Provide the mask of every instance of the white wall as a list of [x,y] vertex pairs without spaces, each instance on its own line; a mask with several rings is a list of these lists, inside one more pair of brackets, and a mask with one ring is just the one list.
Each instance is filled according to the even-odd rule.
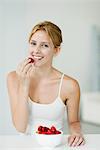
[[68,2],[64,0],[58,1],[39,1],[35,2],[30,0],[20,1],[5,0],[0,2],[0,21],[0,36],[0,71],[0,84],[1,82],[0,89],[0,134],[5,134],[9,133],[10,134],[15,133],[15,130],[12,125],[8,98],[6,84],[6,76],[8,72],[16,68],[17,64],[25,57],[27,56],[28,47],[27,42],[29,34],[33,26],[40,21],[47,20],[52,21],[60,26],[62,30],[63,34],[63,38],[64,42],[63,42],[61,54],[54,61],[54,65],[65,73],[77,79],[81,87],[82,92],[91,90],[90,84],[91,72],[88,70],[91,70],[91,59],[92,55],[91,48],[91,29],[94,24],[100,26],[100,16],[99,18],[100,10],[100,2]]

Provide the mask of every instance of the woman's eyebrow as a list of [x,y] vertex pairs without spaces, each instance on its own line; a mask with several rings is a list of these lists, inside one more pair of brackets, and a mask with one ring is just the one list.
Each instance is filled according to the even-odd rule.
[[31,42],[37,42],[35,40],[31,40]]
[[[40,42],[43,44],[50,44],[50,42],[44,41]],[[36,42],[38,41],[32,40],[30,41],[32,42]]]
[[43,42],[40,43],[46,44],[50,44],[50,42],[43,41]]

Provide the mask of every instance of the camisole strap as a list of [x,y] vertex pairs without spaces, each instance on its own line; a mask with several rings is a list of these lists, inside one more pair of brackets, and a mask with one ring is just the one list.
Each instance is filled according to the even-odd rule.
[[64,75],[64,72],[61,77],[59,88],[58,95],[59,98],[60,96],[61,88]]

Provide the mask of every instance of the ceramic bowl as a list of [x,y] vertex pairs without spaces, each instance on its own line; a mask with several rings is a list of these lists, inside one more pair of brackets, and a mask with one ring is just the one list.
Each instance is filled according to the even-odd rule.
[[62,130],[60,134],[53,134],[47,135],[49,134],[43,134],[35,133],[35,136],[37,141],[39,145],[44,146],[55,147],[59,145],[61,145],[63,137],[63,133]]

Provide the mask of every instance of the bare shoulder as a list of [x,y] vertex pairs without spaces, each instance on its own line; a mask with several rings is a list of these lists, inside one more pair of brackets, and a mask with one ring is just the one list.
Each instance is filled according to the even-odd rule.
[[79,84],[77,80],[67,75],[64,75],[63,86],[63,90],[65,97],[70,97],[72,95],[81,93],[80,92],[80,88]]
[[9,72],[7,75],[7,85],[8,91],[9,99],[11,103],[11,107],[12,107],[16,104],[17,100],[16,98],[17,96],[19,85],[18,81],[18,77],[16,73],[16,71],[11,71],[13,72]]
[[16,83],[18,81],[18,77],[17,76],[16,71],[12,71],[8,73],[7,76],[7,81],[8,85],[10,83]]
[[77,80],[67,75],[64,75],[64,84],[69,87],[70,91],[71,89],[74,90],[76,89],[79,88],[79,84]]

